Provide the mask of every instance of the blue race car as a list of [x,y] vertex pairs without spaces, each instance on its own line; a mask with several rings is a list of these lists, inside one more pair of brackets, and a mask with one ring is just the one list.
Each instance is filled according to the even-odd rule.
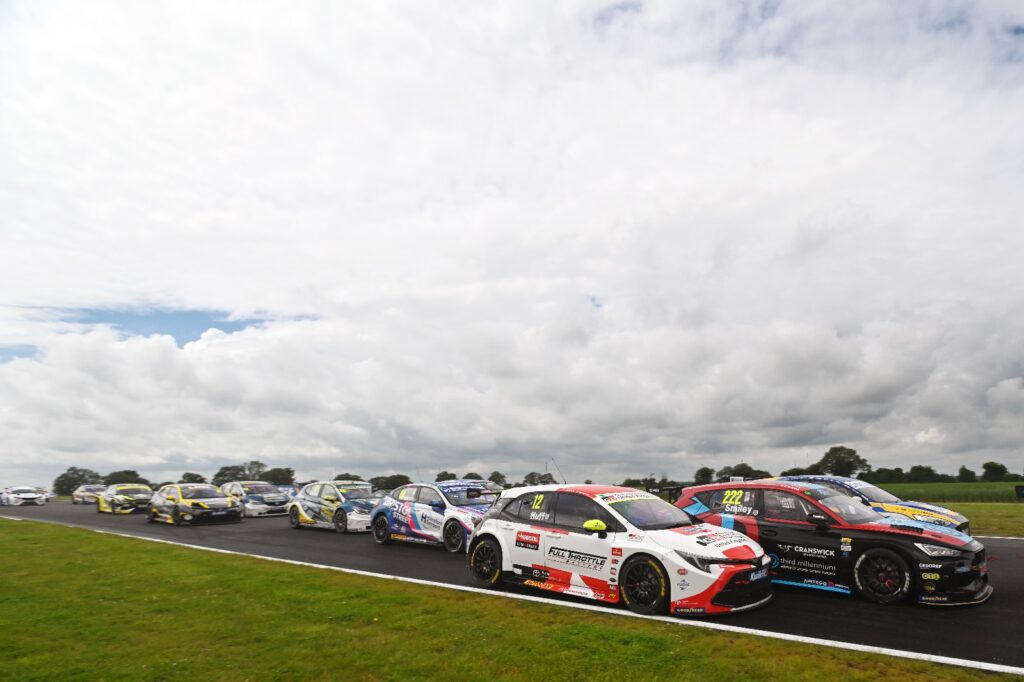
[[931,504],[913,501],[905,501],[863,480],[840,476],[824,475],[798,475],[777,478],[782,481],[800,481],[818,484],[858,499],[876,511],[888,517],[903,517],[920,522],[934,524],[954,529],[965,534],[970,534],[970,524],[966,517],[952,510]]
[[410,484],[397,488],[383,498],[371,513],[374,538],[379,544],[386,544],[393,540],[442,545],[450,552],[465,552],[470,535],[497,498],[498,492],[490,482],[473,479],[464,479],[432,483]]

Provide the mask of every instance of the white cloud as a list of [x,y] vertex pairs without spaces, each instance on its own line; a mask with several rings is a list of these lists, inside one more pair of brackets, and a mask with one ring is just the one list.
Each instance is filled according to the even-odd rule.
[[[347,470],[501,469],[519,475],[555,457],[572,478],[614,479],[650,471],[685,477],[698,467],[747,461],[776,471],[842,441],[878,465],[929,463],[946,470],[996,457],[1017,469],[1024,413],[1020,388],[1024,300],[1015,254],[1022,253],[1023,107],[1024,12],[1018,3],[865,3],[839,8],[828,3],[646,4],[369,5],[13,5],[0,22],[0,310],[0,346],[34,345],[41,355],[0,364],[0,477],[51,477],[68,465],[138,468],[168,475],[254,456],[316,475]],[[230,335],[212,332],[181,349],[168,337],[128,338],[62,320],[59,308],[140,305],[227,310],[239,316],[262,313],[278,321]]]

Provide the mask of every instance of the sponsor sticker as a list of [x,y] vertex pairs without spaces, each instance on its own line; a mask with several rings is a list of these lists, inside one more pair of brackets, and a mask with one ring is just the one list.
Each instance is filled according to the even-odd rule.
[[622,548],[612,547],[611,552],[612,556],[616,556],[621,557],[623,552]]
[[547,555],[549,560],[596,571],[602,570],[606,562],[606,558],[601,556],[584,553],[558,547],[551,547]]
[[519,531],[516,536],[515,543],[516,547],[534,550],[539,550],[540,537],[538,533]]
[[696,614],[705,613],[705,608],[701,607],[678,607],[674,609],[674,613],[681,614]]
[[752,582],[766,578],[768,573],[768,569],[766,568],[760,570],[750,572],[749,580]]

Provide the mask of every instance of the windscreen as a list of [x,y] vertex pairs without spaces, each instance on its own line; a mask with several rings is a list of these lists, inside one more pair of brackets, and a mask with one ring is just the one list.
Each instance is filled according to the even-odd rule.
[[848,523],[855,524],[872,522],[884,519],[882,515],[871,509],[855,498],[826,489],[805,489],[804,494],[817,500],[825,507]]
[[858,481],[852,481],[851,486],[860,494],[864,496],[871,501],[883,503],[898,503],[901,499],[876,486]]
[[221,493],[215,488],[211,486],[198,486],[194,487],[182,487],[182,494],[185,499],[206,499],[223,497],[223,494]]
[[492,505],[499,495],[496,492],[474,487],[473,488],[449,489],[443,491],[446,498],[455,506],[488,506]]
[[276,494],[280,491],[276,487],[268,484],[250,484],[241,486],[246,494],[256,494],[260,495],[265,494]]
[[360,487],[350,488],[343,486],[337,486],[338,491],[344,496],[346,500],[371,499],[382,497],[378,494],[374,494],[370,487]]
[[691,519],[685,512],[662,499],[651,494],[639,493],[625,493],[602,496],[604,500],[615,511],[636,527],[643,530],[659,530],[692,525]]
[[83,490],[89,492],[100,492],[105,490],[107,486],[101,485],[88,485],[83,487]]
[[30,493],[38,493],[37,489],[25,487],[19,487],[14,489],[13,487],[12,492],[17,494]]
[[119,488],[116,490],[116,494],[121,495],[133,495],[150,494],[153,492],[149,489],[138,487],[130,487],[126,488]]

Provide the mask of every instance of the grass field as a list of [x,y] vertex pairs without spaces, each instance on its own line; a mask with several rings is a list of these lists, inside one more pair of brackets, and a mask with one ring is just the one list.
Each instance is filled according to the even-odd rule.
[[0,520],[0,544],[7,559],[0,579],[0,680],[182,679],[257,680],[356,679],[538,680],[543,679],[803,680],[834,679],[971,680],[996,676],[959,668],[594,613],[217,554],[42,524]]
[[990,482],[960,483],[902,483],[882,484],[878,486],[903,499],[930,502],[1015,502],[1014,485],[1024,485],[1024,482]]
[[974,503],[961,502],[950,503],[949,507],[965,515],[971,522],[971,535],[984,535],[1024,537],[1024,504],[1014,503]]

